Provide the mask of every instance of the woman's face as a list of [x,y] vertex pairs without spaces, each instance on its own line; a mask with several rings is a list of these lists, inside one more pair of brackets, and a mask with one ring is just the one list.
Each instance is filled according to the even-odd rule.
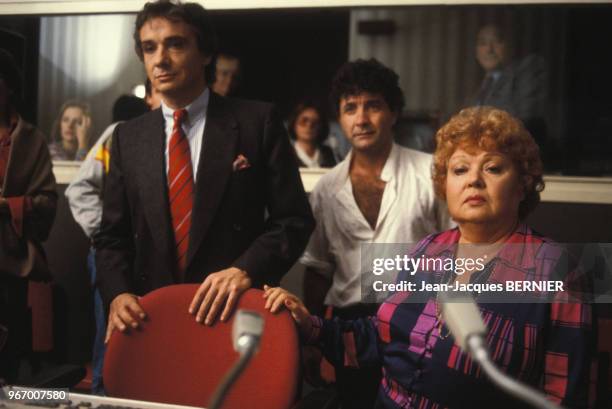
[[446,186],[446,195],[449,211],[454,220],[461,226],[462,223],[494,223],[517,222],[519,205],[524,197],[524,193],[516,167],[509,157],[498,152],[491,152],[479,150],[469,153],[462,149],[458,148],[449,159]]
[[62,140],[70,142],[76,141],[76,127],[82,123],[83,117],[83,111],[78,107],[69,107],[64,110],[60,123],[61,135]]
[[316,110],[312,108],[307,108],[300,113],[296,119],[294,132],[298,141],[313,143],[316,141],[319,132],[320,124],[320,117]]

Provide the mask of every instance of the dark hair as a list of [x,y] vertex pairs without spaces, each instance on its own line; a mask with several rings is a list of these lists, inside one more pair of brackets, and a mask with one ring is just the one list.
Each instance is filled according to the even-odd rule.
[[241,64],[242,62],[238,54],[230,50],[224,49],[220,49],[214,56],[210,64],[206,68],[206,77],[210,84],[214,84],[216,80],[216,68],[219,58],[225,58],[231,60],[237,60],[239,65],[239,73],[241,70]]
[[13,56],[6,50],[0,48],[0,79],[4,80],[4,82],[8,90],[8,106],[13,108],[19,110],[22,100],[21,102],[22,85],[23,85],[21,73]]
[[330,102],[337,117],[339,113],[340,100],[345,97],[357,95],[366,92],[382,95],[390,110],[396,113],[401,113],[404,106],[404,96],[399,84],[399,77],[395,72],[378,61],[374,58],[367,60],[361,59],[343,64],[336,73],[332,82],[330,96]]
[[320,121],[319,130],[316,140],[317,145],[321,145],[325,141],[329,134],[329,122],[323,110],[314,102],[305,100],[298,103],[292,111],[287,120],[288,132],[292,140],[296,140],[295,129],[296,122],[299,116],[307,109],[312,109],[316,111],[319,116],[319,123]]
[[217,41],[215,33],[207,11],[199,4],[191,2],[185,3],[179,1],[159,0],[155,2],[147,2],[136,17],[135,28],[133,35],[135,43],[135,50],[140,59],[143,59],[140,37],[140,30],[148,20],[155,18],[163,18],[173,21],[181,21],[189,25],[194,29],[196,36],[199,50],[206,56],[211,56],[215,53],[217,46]]
[[144,100],[133,95],[121,95],[114,103],[112,111],[112,122],[126,121],[137,117],[149,111],[149,107]]

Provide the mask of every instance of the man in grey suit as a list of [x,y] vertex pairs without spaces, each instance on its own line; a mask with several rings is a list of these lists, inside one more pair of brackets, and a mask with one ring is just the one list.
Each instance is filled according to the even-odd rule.
[[469,99],[469,105],[488,105],[505,110],[523,121],[526,127],[542,147],[546,140],[546,113],[548,93],[547,88],[547,73],[544,59],[540,55],[530,54],[522,58],[515,58],[511,33],[505,31],[500,24],[485,24],[478,32],[475,49],[477,61],[485,73],[479,88]]
[[139,304],[138,297],[154,289],[180,282],[201,283],[190,305],[184,308],[199,322],[212,324],[219,312],[221,320],[227,319],[240,294],[249,287],[278,282],[303,251],[314,224],[292,151],[281,121],[270,104],[224,98],[211,92],[206,81],[204,70],[215,50],[214,34],[204,8],[196,3],[178,3],[161,0],[146,4],[137,16],[134,36],[136,51],[143,62],[148,76],[162,97],[162,107],[118,126],[113,135],[109,176],[106,185],[101,231],[95,237],[98,284],[109,313],[107,340],[114,329],[137,328],[146,314]]

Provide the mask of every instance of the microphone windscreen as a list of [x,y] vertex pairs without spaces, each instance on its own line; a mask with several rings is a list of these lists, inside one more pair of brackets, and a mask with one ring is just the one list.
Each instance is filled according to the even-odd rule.
[[254,338],[259,338],[263,332],[264,320],[260,314],[254,311],[240,309],[236,313],[232,330],[232,338],[234,349],[240,352],[242,349],[239,344],[239,340],[244,336],[248,336]]

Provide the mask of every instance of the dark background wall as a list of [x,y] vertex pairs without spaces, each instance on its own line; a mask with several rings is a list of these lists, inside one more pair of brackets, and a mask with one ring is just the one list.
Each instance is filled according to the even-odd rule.
[[36,108],[38,81],[39,39],[39,33],[40,21],[38,17],[31,17],[9,18],[0,18],[0,48],[4,48],[13,55],[26,80],[23,85],[23,93],[22,97],[25,102],[21,110],[22,116],[31,122],[35,122],[37,114]]
[[306,96],[326,102],[332,76],[339,66],[348,59],[349,25],[350,9],[326,9],[322,10],[290,10],[223,12],[211,12],[218,35],[220,48],[232,51],[242,59],[243,79],[242,85],[238,90],[238,95],[245,98],[262,100],[276,103],[283,114],[287,114],[298,99]]

